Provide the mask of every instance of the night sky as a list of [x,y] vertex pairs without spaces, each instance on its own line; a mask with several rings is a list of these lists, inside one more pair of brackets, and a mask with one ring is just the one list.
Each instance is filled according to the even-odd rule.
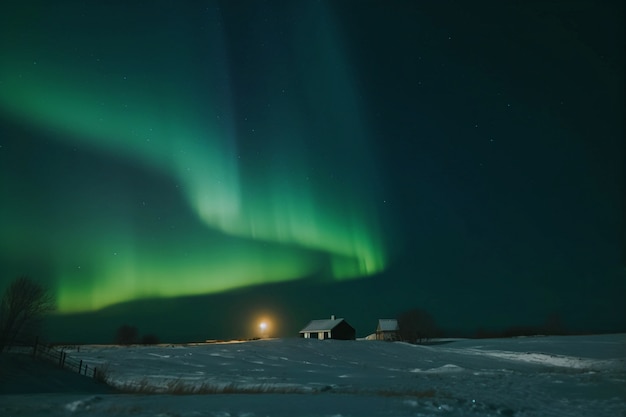
[[312,318],[345,317],[362,337],[374,331],[377,321],[416,307],[429,311],[442,328],[458,334],[517,325],[539,325],[557,316],[568,330],[589,332],[626,331],[626,269],[624,253],[624,4],[620,1],[259,1],[119,1],[97,2],[69,1],[4,1],[0,7],[0,288],[22,273],[48,286],[56,296],[58,311],[48,322],[48,338],[70,342],[109,342],[121,324],[131,324],[168,342],[254,336],[259,319],[270,319],[272,336],[292,336]]

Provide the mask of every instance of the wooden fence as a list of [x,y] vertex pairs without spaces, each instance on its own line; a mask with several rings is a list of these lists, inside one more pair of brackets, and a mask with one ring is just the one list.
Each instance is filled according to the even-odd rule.
[[73,358],[67,356],[67,351],[53,347],[52,345],[48,345],[42,344],[35,340],[32,354],[34,358],[38,358],[52,362],[63,368],[76,372],[81,375],[83,375],[97,379],[99,375],[97,367],[88,365],[81,360]]

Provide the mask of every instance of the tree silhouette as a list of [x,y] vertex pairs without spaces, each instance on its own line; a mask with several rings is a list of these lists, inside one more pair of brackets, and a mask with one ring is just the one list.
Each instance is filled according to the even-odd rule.
[[439,336],[441,332],[438,328],[433,317],[429,313],[424,310],[417,308],[400,313],[397,317],[400,339],[412,343],[423,343],[434,337]]
[[134,344],[138,342],[139,334],[137,327],[125,324],[125,325],[120,326],[117,330],[115,338],[115,344],[126,345]]
[[9,284],[4,293],[0,305],[0,353],[17,341],[24,342],[29,342],[34,339],[43,318],[55,308],[53,296],[48,290],[38,283],[25,276],[20,276]]

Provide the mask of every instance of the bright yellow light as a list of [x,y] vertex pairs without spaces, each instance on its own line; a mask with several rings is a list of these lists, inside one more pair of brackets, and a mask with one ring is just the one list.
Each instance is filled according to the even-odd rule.
[[256,323],[256,330],[255,332],[258,337],[263,338],[267,338],[271,337],[270,332],[275,332],[273,321],[266,316],[261,316]]

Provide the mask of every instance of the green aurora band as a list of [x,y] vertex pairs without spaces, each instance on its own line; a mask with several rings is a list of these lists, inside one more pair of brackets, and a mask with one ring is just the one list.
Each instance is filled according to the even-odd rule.
[[[217,25],[199,46],[160,48],[177,29],[173,28],[147,43],[122,25],[117,36],[125,39],[125,46],[103,44],[99,59],[72,55],[72,31],[54,45],[55,55],[44,33],[17,44],[2,43],[4,61],[0,69],[0,110],[15,121],[35,127],[64,146],[79,146],[110,158],[124,158],[179,185],[180,193],[204,228],[189,235],[163,235],[151,240],[135,228],[130,210],[104,214],[93,208],[90,221],[77,219],[66,227],[45,225],[55,217],[17,221],[3,215],[1,247],[19,258],[29,257],[34,243],[19,240],[28,222],[50,229],[70,245],[40,236],[39,251],[50,254],[60,313],[96,310],[111,304],[146,297],[169,297],[217,292],[249,285],[290,280],[321,273],[336,279],[364,277],[384,270],[386,262],[384,239],[376,205],[379,195],[371,171],[375,171],[352,77],[328,12],[310,5],[330,23],[317,28],[320,35],[303,48],[297,44],[311,28],[294,26],[291,36],[296,57],[281,70],[266,62],[257,76],[270,91],[251,128],[247,126],[243,106],[235,106],[233,69],[228,67],[226,34]],[[281,71],[302,80],[285,91]],[[193,58],[202,52],[211,58],[198,65]],[[58,198],[71,195],[71,191],[58,191]],[[154,64],[167,69],[152,71]],[[311,153],[311,144],[321,148]]]

